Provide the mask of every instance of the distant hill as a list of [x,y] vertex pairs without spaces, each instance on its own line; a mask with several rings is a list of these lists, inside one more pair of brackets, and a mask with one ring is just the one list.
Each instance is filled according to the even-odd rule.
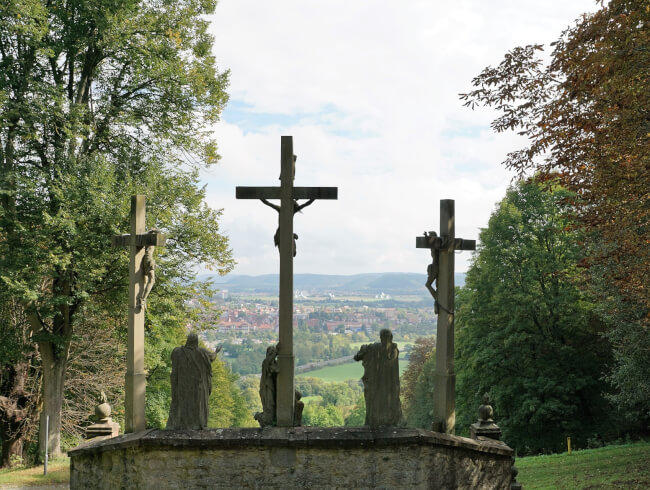
[[[403,295],[420,294],[424,296],[428,295],[425,287],[426,275],[417,273],[367,273],[352,275],[298,274],[294,274],[294,289],[322,293],[353,293],[378,294],[382,292],[393,295],[399,294]],[[278,274],[270,274],[254,276],[244,275],[230,275],[223,277],[207,274],[198,277],[204,280],[211,279],[219,289],[226,289],[232,292],[270,293],[278,294],[279,280]],[[463,286],[465,281],[465,273],[455,273],[455,282],[457,286]]]

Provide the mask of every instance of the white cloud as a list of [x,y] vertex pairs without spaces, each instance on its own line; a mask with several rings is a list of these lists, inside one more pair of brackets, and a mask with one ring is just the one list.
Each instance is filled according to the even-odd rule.
[[[339,186],[339,201],[317,201],[294,219],[299,236],[295,272],[348,273],[389,271],[426,271],[427,253],[414,247],[415,236],[438,227],[439,199],[456,199],[457,235],[477,239],[479,228],[485,227],[496,202],[502,198],[512,176],[500,164],[507,152],[523,144],[515,135],[494,135],[488,127],[492,115],[489,110],[470,111],[458,100],[458,93],[469,90],[471,79],[489,64],[497,64],[508,49],[524,44],[553,41],[580,13],[596,9],[592,0],[499,1],[404,1],[332,0],[328,2],[221,0],[211,23],[219,67],[231,69],[231,103],[216,131],[223,162],[205,175],[210,205],[225,209],[222,223],[239,263],[235,273],[258,274],[278,271],[278,254],[272,239],[277,223],[277,213],[257,201],[235,201],[235,185],[279,185],[280,135],[293,135],[297,160],[296,185]],[[470,253],[457,254],[457,270],[466,270]]]

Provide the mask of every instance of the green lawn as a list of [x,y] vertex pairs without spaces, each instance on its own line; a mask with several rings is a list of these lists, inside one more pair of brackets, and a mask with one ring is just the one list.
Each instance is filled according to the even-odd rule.
[[516,465],[519,470],[518,480],[526,490],[541,489],[650,489],[650,442],[633,444],[612,446],[589,450],[575,451],[570,455],[566,453],[554,455],[522,458],[516,460]]
[[[353,379],[360,380],[363,375],[363,367],[361,362],[353,362],[334,366],[330,366],[323,368],[298,374],[296,375],[299,377],[310,377],[319,378],[324,381],[333,382],[338,382],[345,381],[349,379]],[[408,361],[400,359],[399,368],[400,366],[400,375],[402,374],[408,365]]]
[[43,476],[43,466],[28,468],[21,467],[9,469],[4,469],[0,470],[0,489],[8,487],[25,487],[34,486],[55,485],[69,482],[69,458],[63,456],[48,463],[48,474]]

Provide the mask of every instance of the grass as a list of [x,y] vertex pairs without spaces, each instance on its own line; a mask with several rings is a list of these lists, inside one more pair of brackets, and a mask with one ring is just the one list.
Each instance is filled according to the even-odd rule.
[[566,453],[553,455],[521,458],[516,460],[516,467],[520,470],[517,479],[526,490],[539,489],[611,489],[615,488],[630,489],[650,489],[650,442],[605,447],[596,449],[575,451],[570,455]]
[[[297,377],[312,377],[321,379],[328,382],[341,382],[351,379],[360,380],[363,375],[363,367],[361,362],[352,362],[334,366],[330,366],[323,368],[298,374]],[[399,366],[401,375],[408,365],[408,361],[400,360]]]
[[48,474],[43,476],[43,465],[30,468],[25,468],[21,466],[9,469],[4,469],[0,470],[0,488],[11,487],[24,487],[50,485],[62,484],[69,483],[69,457],[62,456],[48,462]]

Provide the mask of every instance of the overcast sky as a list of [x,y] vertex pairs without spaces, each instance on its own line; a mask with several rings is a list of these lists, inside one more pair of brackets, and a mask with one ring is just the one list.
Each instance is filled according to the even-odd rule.
[[[456,236],[475,240],[514,176],[501,166],[506,153],[523,145],[514,135],[494,135],[488,125],[495,114],[486,109],[471,110],[462,106],[457,94],[471,90],[471,79],[488,65],[497,65],[508,50],[520,45],[551,42],[582,13],[597,10],[594,0],[343,0],[220,0],[211,24],[219,69],[231,69],[230,101],[215,131],[222,161],[203,176],[209,205],[225,209],[221,223],[238,263],[234,274],[262,274],[279,272],[279,255],[273,244],[278,214],[258,201],[234,199],[236,185],[279,186],[281,135],[292,135],[297,159],[295,186],[339,186],[338,201],[317,201],[294,218],[294,230],[299,236],[293,270],[297,273],[351,274],[369,272],[425,272],[431,257],[426,250],[415,249],[415,237],[425,230],[439,230],[439,199],[456,200]],[[471,255],[470,251],[456,254],[456,271],[466,271]]]

